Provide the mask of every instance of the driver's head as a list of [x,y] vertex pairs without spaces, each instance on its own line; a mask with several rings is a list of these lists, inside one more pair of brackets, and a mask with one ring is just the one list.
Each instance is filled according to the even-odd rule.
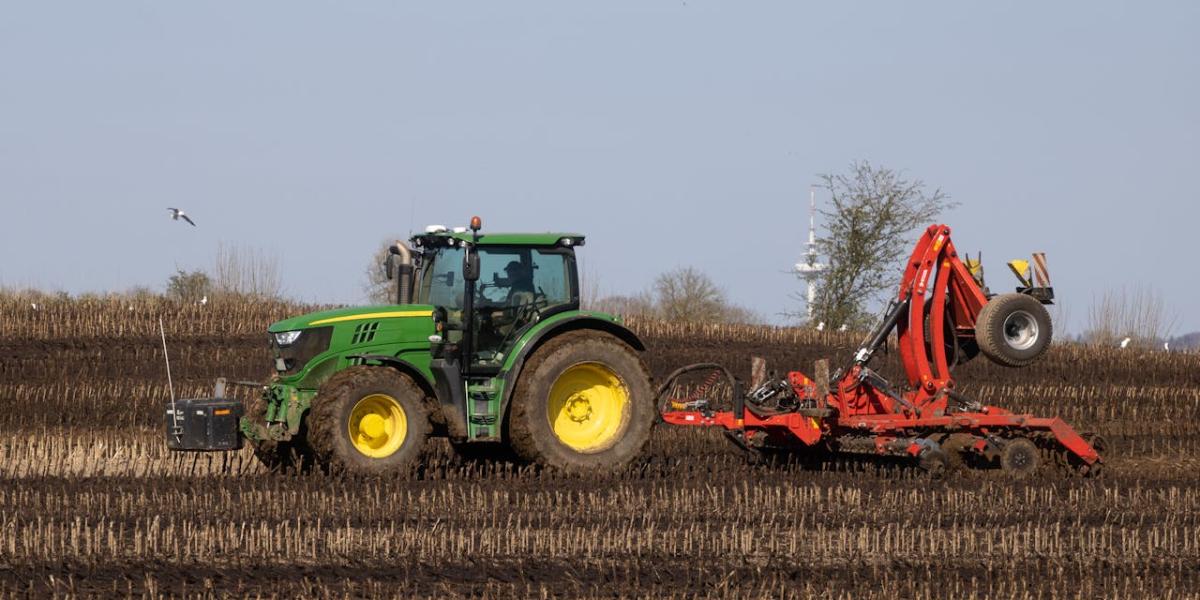
[[513,287],[528,288],[531,284],[532,274],[527,266],[518,261],[512,261],[506,265],[505,269],[506,277],[509,285]]
[[511,281],[520,281],[527,280],[529,277],[528,271],[522,263],[518,261],[512,261],[507,264],[504,270],[508,279]]

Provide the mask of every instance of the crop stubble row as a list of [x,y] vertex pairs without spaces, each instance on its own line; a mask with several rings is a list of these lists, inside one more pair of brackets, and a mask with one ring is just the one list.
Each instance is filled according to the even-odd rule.
[[[0,594],[162,595],[372,596],[376,595],[672,597],[1063,597],[1134,596],[1195,597],[1200,588],[1200,507],[1196,471],[1200,392],[1197,357],[1060,346],[1040,365],[1015,372],[976,361],[957,371],[966,393],[1009,408],[1059,416],[1110,437],[1117,449],[1108,478],[1099,481],[1047,479],[1015,483],[995,474],[963,476],[932,484],[910,470],[883,464],[838,463],[821,472],[747,465],[715,432],[658,429],[645,458],[625,472],[591,479],[565,477],[507,464],[461,464],[441,445],[415,479],[371,481],[264,475],[249,454],[170,456],[162,446],[158,425],[165,388],[154,315],[170,305],[130,310],[99,303],[51,308],[29,321],[3,319],[0,369]],[[648,363],[657,378],[683,362],[725,361],[747,376],[749,354],[765,356],[773,367],[809,370],[815,358],[845,356],[857,339],[807,331],[634,322],[649,344]],[[254,379],[268,362],[261,332],[269,321],[297,308],[244,306],[222,311],[186,307],[176,316],[203,320],[190,332],[168,331],[180,393],[200,396],[216,375]]]

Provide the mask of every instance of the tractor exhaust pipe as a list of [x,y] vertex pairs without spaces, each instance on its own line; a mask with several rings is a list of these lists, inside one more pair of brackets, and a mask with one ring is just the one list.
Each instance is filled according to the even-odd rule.
[[396,267],[397,290],[396,299],[396,304],[408,304],[412,303],[413,267],[412,253],[405,243],[397,241],[389,250],[394,255],[399,256],[399,261]]

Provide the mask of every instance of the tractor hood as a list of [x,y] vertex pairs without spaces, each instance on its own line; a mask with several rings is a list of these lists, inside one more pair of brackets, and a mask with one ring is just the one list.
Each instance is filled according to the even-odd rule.
[[428,318],[432,316],[433,307],[428,305],[377,305],[343,308],[316,312],[285,319],[272,324],[268,329],[268,333],[275,333],[298,330],[359,320],[416,317],[423,317]]

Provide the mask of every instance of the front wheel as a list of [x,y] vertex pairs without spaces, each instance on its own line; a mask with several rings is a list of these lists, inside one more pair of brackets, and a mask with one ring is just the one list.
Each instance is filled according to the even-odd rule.
[[513,398],[507,423],[512,448],[523,460],[567,471],[586,472],[616,469],[627,464],[640,453],[647,441],[656,415],[649,375],[636,351],[615,338],[599,331],[570,332],[552,340],[538,350],[521,373]]
[[431,429],[421,389],[407,376],[387,367],[355,366],[338,372],[322,385],[315,399],[309,422],[308,442],[319,464],[328,471],[370,475],[398,473],[413,465],[420,457]]

